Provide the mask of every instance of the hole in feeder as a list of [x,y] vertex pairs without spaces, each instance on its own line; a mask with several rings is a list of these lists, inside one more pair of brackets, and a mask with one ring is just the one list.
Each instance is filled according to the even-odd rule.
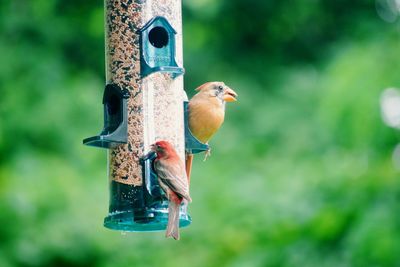
[[106,119],[105,132],[107,133],[111,133],[116,130],[121,123],[123,114],[122,113],[122,99],[114,92],[110,92],[105,98]]
[[116,96],[115,94],[110,96],[106,105],[107,109],[107,112],[111,115],[115,115],[120,109],[120,102],[121,102],[117,95]]
[[167,46],[169,40],[168,33],[163,27],[157,26],[150,30],[148,37],[150,42],[153,46],[157,48],[161,48]]

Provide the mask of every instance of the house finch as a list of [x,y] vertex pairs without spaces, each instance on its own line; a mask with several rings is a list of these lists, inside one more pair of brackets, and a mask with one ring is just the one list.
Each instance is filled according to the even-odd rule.
[[191,199],[189,195],[189,187],[184,165],[172,145],[166,141],[159,141],[152,145],[151,146],[151,150],[157,153],[157,157],[154,161],[154,168],[158,176],[158,179],[160,186],[165,193],[169,202],[168,209],[168,222],[166,232],[166,237],[172,237],[177,240],[179,240],[179,214],[180,206],[184,198],[187,202],[191,202]]
[[[224,121],[225,111],[225,106],[226,102],[235,102],[237,97],[237,93],[227,86],[222,82],[208,82],[195,89],[199,92],[189,101],[188,108],[189,115],[188,117],[189,123],[189,128],[193,135],[200,141],[207,144],[210,139],[218,130]],[[186,170],[188,178],[190,179],[191,168],[193,159],[193,154],[186,154]],[[207,151],[206,158],[209,153],[209,151]]]

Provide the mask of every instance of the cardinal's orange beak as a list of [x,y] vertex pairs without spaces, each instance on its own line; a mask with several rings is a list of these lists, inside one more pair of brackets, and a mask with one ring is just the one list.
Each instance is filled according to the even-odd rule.
[[237,101],[237,95],[238,97],[237,93],[230,88],[229,87],[225,87],[223,98],[224,101],[229,102],[233,102]]

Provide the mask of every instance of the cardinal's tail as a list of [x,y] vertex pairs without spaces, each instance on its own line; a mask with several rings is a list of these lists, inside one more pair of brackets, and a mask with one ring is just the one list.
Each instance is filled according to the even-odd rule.
[[168,212],[168,222],[166,232],[166,237],[170,237],[172,236],[175,240],[179,240],[180,236],[179,231],[179,216],[180,204],[177,203],[173,201],[169,201]]
[[186,154],[186,172],[188,179],[188,185],[190,185],[190,179],[192,167],[193,158],[193,154],[188,154],[190,153]]

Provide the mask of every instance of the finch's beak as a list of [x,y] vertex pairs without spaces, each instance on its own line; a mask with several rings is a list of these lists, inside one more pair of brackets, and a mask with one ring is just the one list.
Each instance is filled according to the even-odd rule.
[[150,147],[151,151],[157,152],[156,151],[156,145],[154,144],[153,143]]
[[145,155],[140,159],[141,163],[142,163],[147,160],[152,160],[156,157],[156,153],[153,149],[154,145],[151,146],[151,151]]
[[237,95],[238,97],[237,93],[230,88],[229,87],[225,87],[223,98],[224,101],[229,102],[233,102],[237,101]]

